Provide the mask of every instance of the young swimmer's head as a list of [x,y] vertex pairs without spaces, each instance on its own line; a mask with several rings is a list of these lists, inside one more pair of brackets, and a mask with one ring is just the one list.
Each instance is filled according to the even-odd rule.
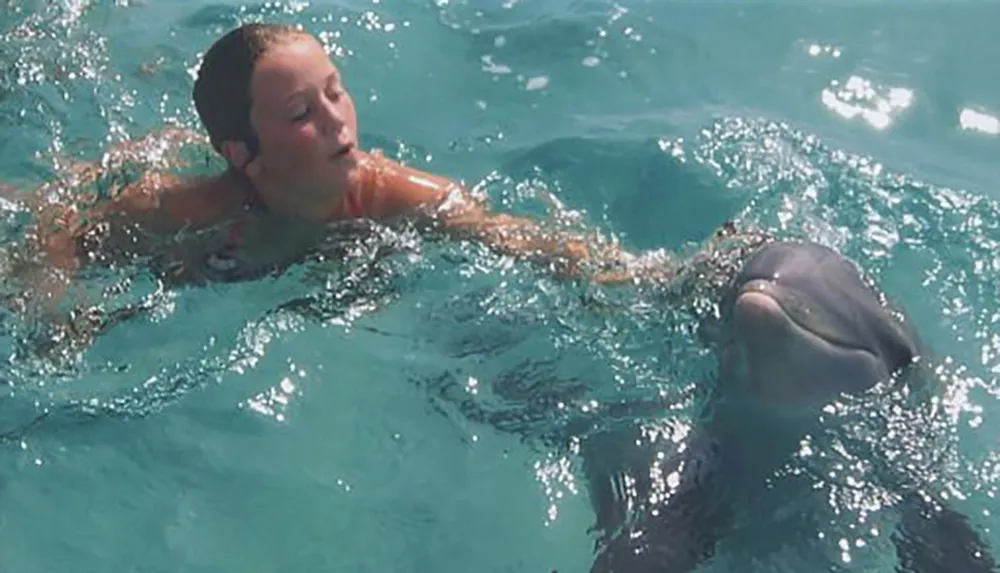
[[242,26],[229,32],[214,43],[204,56],[193,90],[195,107],[215,149],[224,156],[231,166],[245,174],[266,201],[301,209],[314,205],[319,209],[342,195],[357,167],[357,118],[353,101],[343,85],[339,72],[319,42],[307,32],[288,26],[255,23]]

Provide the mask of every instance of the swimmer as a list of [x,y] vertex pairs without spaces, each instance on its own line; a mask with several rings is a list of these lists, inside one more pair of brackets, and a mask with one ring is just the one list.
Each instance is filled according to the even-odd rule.
[[[225,160],[226,170],[211,176],[184,178],[168,169],[149,170],[109,193],[110,197],[85,210],[58,203],[46,204],[30,236],[50,270],[31,288],[49,309],[59,304],[75,274],[94,261],[114,262],[147,255],[158,245],[159,275],[168,285],[248,280],[293,263],[321,239],[331,222],[359,219],[386,221],[402,217],[417,219],[422,228],[444,231],[447,235],[481,241],[496,251],[545,266],[561,276],[585,277],[591,263],[618,261],[625,254],[615,247],[602,247],[580,235],[547,230],[531,219],[493,213],[453,180],[409,167],[361,147],[355,106],[341,73],[316,38],[299,28],[255,22],[227,32],[209,48],[200,65],[192,93],[196,110],[211,146]],[[159,141],[177,145],[199,136],[172,128]],[[622,282],[620,270],[600,281]],[[84,166],[79,172],[92,174],[97,167]]]

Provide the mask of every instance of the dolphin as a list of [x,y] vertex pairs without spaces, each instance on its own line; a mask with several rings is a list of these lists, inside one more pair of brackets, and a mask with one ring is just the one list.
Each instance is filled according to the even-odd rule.
[[[802,438],[819,422],[821,407],[844,395],[860,396],[877,385],[905,379],[925,350],[915,331],[899,310],[893,308],[851,261],[831,249],[812,242],[779,241],[764,234],[738,234],[730,228],[717,235],[717,245],[733,238],[737,246],[709,248],[675,276],[673,300],[690,299],[694,289],[715,297],[715,305],[695,309],[703,323],[702,339],[714,349],[718,375],[714,388],[681,447],[671,440],[655,439],[647,429],[626,425],[594,434],[581,445],[581,456],[596,516],[597,538],[592,573],[679,573],[693,571],[712,556],[735,516],[742,493],[766,481],[800,446]],[[940,500],[910,491],[901,495],[898,527],[893,539],[900,571],[919,573],[998,573],[990,550],[965,517]]]

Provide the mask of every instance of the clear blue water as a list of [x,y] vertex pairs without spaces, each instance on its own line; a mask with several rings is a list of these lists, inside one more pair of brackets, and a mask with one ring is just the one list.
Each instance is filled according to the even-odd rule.
[[[867,435],[872,450],[898,453],[893,462],[952,491],[960,507],[1000,551],[1000,518],[994,510],[1000,477],[1000,296],[999,81],[998,5],[987,2],[696,2],[510,1],[204,3],[158,0],[43,2],[4,0],[0,14],[0,180],[24,187],[48,180],[58,171],[54,156],[95,160],[105,145],[177,122],[194,126],[190,71],[215,35],[245,20],[263,17],[304,24],[336,51],[358,104],[364,140],[402,159],[480,186],[499,208],[548,216],[538,190],[551,191],[591,229],[617,234],[634,250],[682,249],[730,219],[833,245],[861,263],[910,313],[935,352],[936,372],[947,389],[937,407],[918,422],[889,415],[894,431]],[[0,405],[0,571],[540,571],[585,571],[591,562],[593,516],[573,455],[543,439],[573,416],[628,395],[676,397],[683,418],[705,359],[682,323],[640,305],[608,318],[581,306],[576,287],[558,284],[466,245],[433,245],[404,230],[382,230],[343,265],[312,262],[286,276],[249,284],[149,295],[154,289],[139,274],[108,302],[146,296],[155,311],[109,332],[92,349],[59,362],[8,360]],[[891,571],[894,557],[886,536],[893,518],[879,512],[877,481],[857,454],[830,447],[812,508],[815,532],[797,540],[780,494],[763,505],[752,530],[727,541],[705,571]],[[3,350],[13,356],[23,324],[5,315]],[[389,241],[401,253],[370,264],[366,255]],[[313,317],[290,311],[288,302],[313,297]],[[18,238],[15,216],[4,223],[8,242]]]

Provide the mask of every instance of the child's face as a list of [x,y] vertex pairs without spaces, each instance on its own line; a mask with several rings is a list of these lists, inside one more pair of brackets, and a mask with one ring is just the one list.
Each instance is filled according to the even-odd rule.
[[353,101],[343,85],[338,71],[322,47],[314,38],[302,36],[271,47],[256,63],[250,87],[252,104],[251,120],[260,144],[258,157],[249,166],[251,171],[285,193],[298,194],[292,200],[327,202],[346,191],[350,176],[356,171],[358,162],[356,110]]

